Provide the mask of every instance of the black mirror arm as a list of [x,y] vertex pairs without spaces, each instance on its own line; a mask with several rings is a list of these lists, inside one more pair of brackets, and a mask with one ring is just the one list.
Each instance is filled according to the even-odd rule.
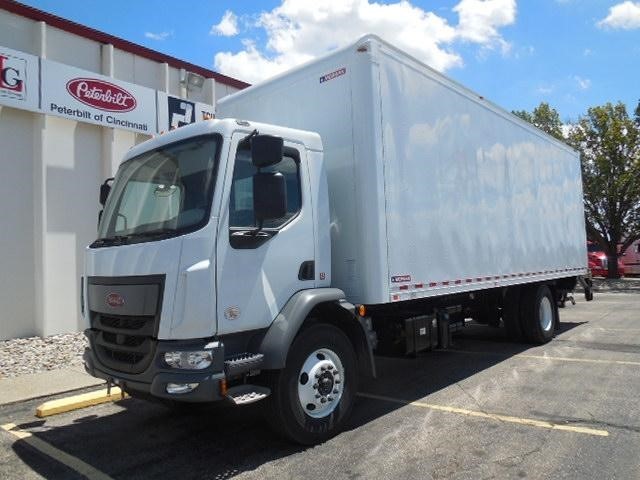
[[254,129],[252,132],[241,140],[238,145],[238,149],[242,147],[250,149],[251,143],[251,139],[259,134],[258,130]]
[[106,179],[100,187],[99,203],[104,206],[110,192],[111,187],[112,186],[108,183],[113,181],[115,177],[111,177]]

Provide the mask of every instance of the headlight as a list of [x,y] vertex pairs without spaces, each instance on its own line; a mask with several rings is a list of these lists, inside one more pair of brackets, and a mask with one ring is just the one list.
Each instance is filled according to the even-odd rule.
[[601,260],[601,264],[603,269],[608,269],[608,257],[602,257]]
[[164,355],[165,362],[172,368],[198,370],[205,369],[211,365],[213,358],[211,351],[203,350],[201,351],[180,351],[166,352]]
[[172,394],[180,394],[189,393],[198,387],[199,383],[178,384],[174,383],[168,383],[166,387],[167,393]]

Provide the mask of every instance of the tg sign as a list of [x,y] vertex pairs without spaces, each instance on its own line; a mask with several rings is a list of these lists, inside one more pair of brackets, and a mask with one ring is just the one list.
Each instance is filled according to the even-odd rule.
[[34,56],[3,47],[0,47],[0,105],[5,105],[17,108],[29,110],[38,110],[38,58]]

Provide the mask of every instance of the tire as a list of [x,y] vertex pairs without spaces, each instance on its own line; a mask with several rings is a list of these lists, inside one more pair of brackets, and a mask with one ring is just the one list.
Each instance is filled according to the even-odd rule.
[[507,291],[504,300],[502,317],[508,340],[512,342],[520,343],[525,339],[522,326],[520,311],[521,291],[522,289],[518,287],[510,287]]
[[520,315],[523,329],[524,336],[529,343],[542,344],[546,343],[552,339],[554,335],[555,329],[558,324],[558,308],[557,303],[550,289],[545,285],[534,285],[525,290],[522,298]]
[[290,348],[285,369],[271,373],[268,383],[272,391],[266,401],[265,410],[266,420],[273,429],[289,440],[304,445],[313,445],[324,441],[340,432],[351,412],[357,390],[357,372],[355,351],[348,337],[336,327],[326,324],[315,324],[303,330],[294,341]]

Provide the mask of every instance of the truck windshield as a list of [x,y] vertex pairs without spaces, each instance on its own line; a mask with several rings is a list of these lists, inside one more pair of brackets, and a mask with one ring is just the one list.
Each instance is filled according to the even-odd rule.
[[99,226],[98,239],[91,246],[96,247],[116,244],[135,243],[174,236],[201,228],[208,221],[216,174],[220,142],[219,135],[207,135],[172,144],[144,153],[125,162],[119,168]]

